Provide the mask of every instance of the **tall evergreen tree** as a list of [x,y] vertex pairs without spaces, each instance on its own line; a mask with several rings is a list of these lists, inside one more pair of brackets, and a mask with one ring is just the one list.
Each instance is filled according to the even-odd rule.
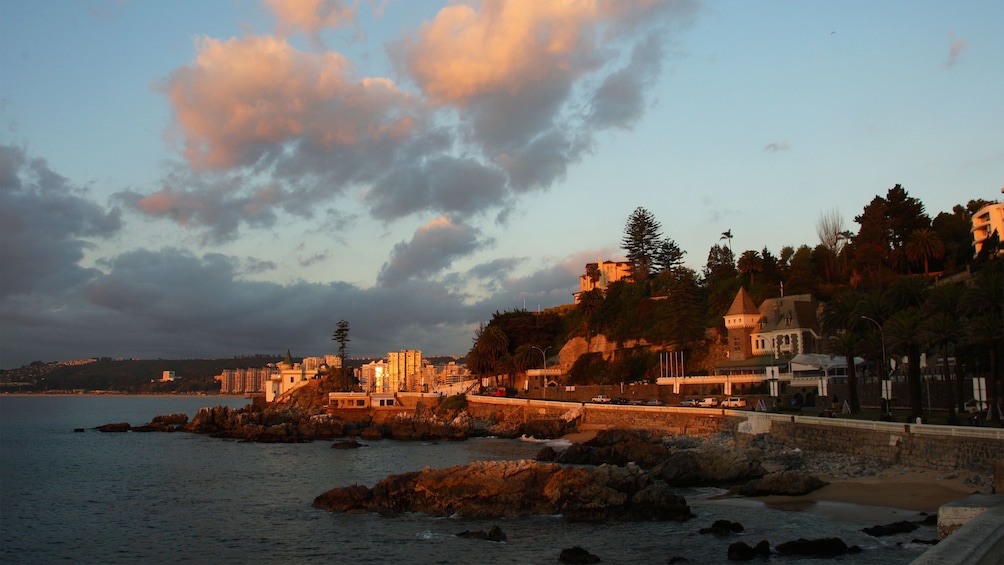
[[621,244],[622,248],[626,251],[628,260],[632,263],[635,278],[638,283],[647,280],[654,272],[656,255],[661,241],[661,226],[652,213],[642,207],[637,207],[629,218],[626,224]]
[[336,328],[331,339],[337,343],[338,343],[338,353],[344,368],[347,348],[347,344],[351,341],[349,337],[349,331],[350,329],[349,322],[343,319],[337,323]]

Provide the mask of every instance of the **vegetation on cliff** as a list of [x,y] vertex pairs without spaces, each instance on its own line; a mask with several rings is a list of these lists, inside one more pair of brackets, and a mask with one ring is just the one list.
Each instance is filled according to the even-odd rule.
[[[919,359],[926,352],[929,359],[938,358],[955,385],[945,404],[951,422],[970,394],[963,389],[963,376],[986,376],[988,397],[999,398],[1004,388],[1002,369],[1004,358],[1004,289],[1004,270],[998,233],[985,241],[979,254],[974,254],[971,229],[973,215],[990,202],[976,199],[930,218],[923,204],[898,183],[883,196],[875,196],[854,219],[858,233],[848,230],[838,211],[824,212],[817,222],[818,245],[783,246],[776,254],[765,248],[733,254],[731,229],[710,250],[701,274],[680,264],[683,253],[670,238],[663,237],[658,219],[641,207],[628,218],[622,244],[632,266],[633,277],[579,294],[577,305],[535,313],[519,310],[499,312],[476,333],[467,361],[472,373],[481,376],[499,376],[510,381],[520,372],[543,365],[542,355],[551,362],[572,338],[585,338],[586,351],[570,362],[569,384],[604,384],[623,381],[653,380],[659,376],[658,350],[684,351],[689,373],[706,373],[720,360],[713,353],[726,337],[723,317],[741,287],[757,302],[783,295],[810,294],[826,304],[822,317],[825,351],[850,358],[861,356],[881,367],[894,356],[907,358],[912,418],[921,415]],[[615,354],[593,352],[592,345],[599,334],[619,347]],[[858,411],[856,376],[848,367],[851,409]],[[599,280],[596,270],[585,275]]]

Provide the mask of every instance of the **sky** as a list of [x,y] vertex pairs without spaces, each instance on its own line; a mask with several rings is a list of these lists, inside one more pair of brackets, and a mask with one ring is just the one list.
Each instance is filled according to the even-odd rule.
[[0,0],[0,369],[41,361],[101,357],[174,359],[291,352],[296,357],[336,353],[332,335],[340,319],[350,322],[348,356],[379,356],[402,349],[421,349],[424,355],[464,355],[478,327],[498,311],[570,304],[586,262],[624,259],[620,245],[627,219],[638,206],[650,211],[698,272],[725,230],[732,230],[734,252],[817,244],[816,222],[835,210],[851,232],[863,207],[897,183],[923,202],[930,217],[976,198],[999,201],[1004,183],[1004,2],[885,1],[881,2],[536,0],[484,1],[344,0]]

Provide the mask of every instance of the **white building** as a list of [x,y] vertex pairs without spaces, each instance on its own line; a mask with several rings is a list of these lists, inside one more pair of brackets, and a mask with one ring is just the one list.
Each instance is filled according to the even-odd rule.
[[995,203],[983,207],[973,215],[971,228],[975,250],[977,254],[981,251],[984,242],[996,231],[998,239],[1004,237],[1004,203]]

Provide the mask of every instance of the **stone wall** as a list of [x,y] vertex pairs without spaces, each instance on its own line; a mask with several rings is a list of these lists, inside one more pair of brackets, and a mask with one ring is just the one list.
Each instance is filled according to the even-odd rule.
[[994,462],[1004,460],[1004,442],[999,430],[983,429],[964,430],[948,427],[873,422],[831,421],[826,419],[789,417],[770,421],[770,434],[784,442],[787,446],[813,450],[833,451],[870,457],[892,464],[900,464],[942,471],[964,470],[992,477]]
[[1004,461],[1004,429],[955,427],[805,417],[732,410],[618,405],[469,396],[467,409],[474,417],[498,421],[521,422],[551,418],[573,420],[580,429],[622,428],[656,430],[676,434],[706,436],[721,432],[734,433],[741,442],[759,433],[769,433],[789,446],[808,450],[837,452],[872,457],[891,464],[900,464],[941,471],[963,470],[994,477],[994,465]]

